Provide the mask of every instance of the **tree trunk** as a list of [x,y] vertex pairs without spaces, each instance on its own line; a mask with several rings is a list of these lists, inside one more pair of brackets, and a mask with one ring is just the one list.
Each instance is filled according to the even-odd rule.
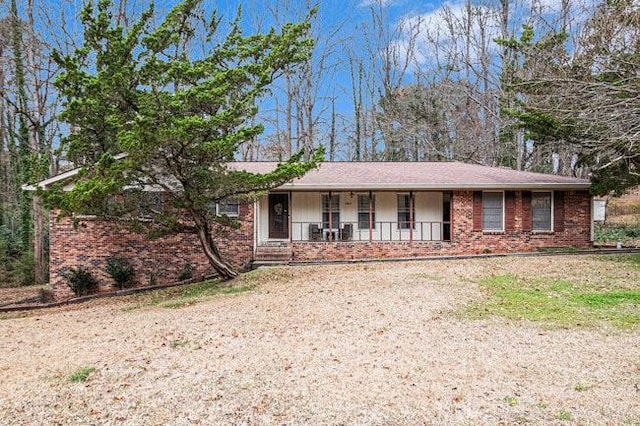
[[48,265],[45,258],[44,235],[44,223],[45,211],[42,204],[42,200],[40,196],[34,194],[32,201],[32,205],[34,217],[34,245],[35,275],[35,284],[40,285],[44,284],[46,282],[46,278]]
[[238,272],[233,269],[234,268],[222,259],[213,239],[210,230],[208,221],[192,213],[195,223],[198,236],[204,252],[208,259],[211,265],[224,281],[230,280],[238,276]]

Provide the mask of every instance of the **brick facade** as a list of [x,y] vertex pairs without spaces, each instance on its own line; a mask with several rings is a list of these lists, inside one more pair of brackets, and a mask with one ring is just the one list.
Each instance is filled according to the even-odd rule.
[[[109,291],[114,289],[112,278],[104,271],[108,257],[117,256],[129,259],[136,272],[135,285],[141,286],[153,283],[162,284],[177,281],[186,263],[191,264],[194,276],[203,276],[212,272],[211,268],[196,234],[187,233],[172,235],[154,239],[147,238],[143,229],[135,233],[127,221],[107,220],[94,217],[58,218],[53,211],[50,219],[50,284],[56,300],[66,299],[74,296],[63,275],[66,269],[83,266],[90,270],[99,281],[99,291]],[[253,253],[253,205],[242,205],[240,211],[241,227],[237,229],[218,231],[218,235],[224,233],[224,238],[218,238],[220,252],[237,268],[247,267]]]
[[[451,241],[375,242],[290,242],[292,261],[351,260],[363,259],[406,258],[437,255],[519,252],[533,251],[540,248],[569,247],[585,248],[591,246],[591,198],[588,191],[557,191],[554,206],[562,206],[561,211],[554,215],[554,232],[534,232],[530,231],[531,213],[531,193],[527,191],[506,191],[505,196],[505,213],[509,216],[505,221],[505,232],[487,233],[479,229],[478,195],[471,191],[453,191],[451,209]],[[95,218],[80,218],[76,224],[69,218],[57,219],[52,216],[50,228],[50,268],[51,286],[56,300],[73,296],[62,274],[66,268],[82,266],[89,268],[100,281],[100,291],[113,290],[112,280],[104,271],[107,257],[120,256],[130,259],[135,268],[137,285],[148,285],[153,278],[158,284],[176,281],[185,264],[190,262],[196,276],[212,271],[195,234],[183,234],[148,240],[143,233],[135,233],[122,221],[108,221]],[[254,205],[245,205],[240,208],[241,228],[234,230],[228,230],[217,238],[221,253],[237,267],[247,266],[253,259],[254,247]]]

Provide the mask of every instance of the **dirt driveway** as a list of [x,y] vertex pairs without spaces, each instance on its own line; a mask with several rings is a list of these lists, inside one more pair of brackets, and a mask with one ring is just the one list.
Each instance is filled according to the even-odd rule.
[[[585,268],[596,268],[601,261],[579,257],[517,258],[300,267],[265,270],[251,276],[258,284],[251,292],[213,297],[188,307],[170,308],[141,304],[138,298],[93,302],[89,304],[0,320],[0,424],[107,424],[150,425],[233,424],[361,424],[370,425],[469,424],[640,424],[640,332],[613,328],[559,329],[532,323],[495,318],[473,321],[460,313],[466,304],[483,297],[475,281],[481,276],[508,271],[570,275]],[[86,381],[73,382],[68,377],[84,368],[88,373]]]

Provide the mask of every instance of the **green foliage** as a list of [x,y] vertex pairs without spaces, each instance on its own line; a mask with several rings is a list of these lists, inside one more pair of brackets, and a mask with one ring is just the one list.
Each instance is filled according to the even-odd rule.
[[573,419],[571,412],[567,410],[561,409],[555,414],[555,418],[559,420],[565,421],[569,421]]
[[509,395],[508,395],[504,397],[503,400],[506,404],[512,407],[517,405],[518,402],[516,397]]
[[35,280],[35,262],[33,253],[30,251],[23,251],[21,247],[22,243],[19,233],[12,233],[6,227],[0,226],[0,285],[9,287],[16,286],[25,286],[34,284]]
[[[105,214],[110,198],[128,188],[152,184],[165,191],[174,216],[189,213],[209,256],[218,253],[208,229],[211,222],[224,220],[211,214],[209,207],[212,203],[234,200],[249,201],[264,191],[301,176],[323,159],[323,150],[316,150],[309,161],[302,161],[302,154],[294,155],[269,173],[255,174],[233,168],[232,164],[241,145],[261,134],[265,128],[252,120],[257,112],[256,102],[268,92],[269,84],[286,70],[291,71],[309,56],[313,43],[309,36],[309,19],[302,22],[285,24],[278,33],[274,28],[266,34],[243,35],[239,16],[230,25],[228,33],[220,34],[220,20],[215,17],[209,20],[202,16],[202,0],[187,0],[177,4],[156,26],[152,8],[145,11],[137,22],[126,30],[114,20],[112,0],[100,0],[97,5],[88,1],[81,13],[84,35],[83,45],[68,57],[57,52],[53,56],[61,71],[55,85],[65,99],[64,110],[59,116],[75,131],[63,138],[62,148],[81,170],[71,191],[63,191],[59,186],[46,195],[48,204],[69,211]],[[233,277],[229,268],[214,259],[210,259],[222,277]],[[178,221],[165,218],[163,223],[173,224]]]
[[190,263],[186,263],[183,268],[183,269],[178,276],[178,279],[182,281],[183,280],[187,280],[193,278],[193,269],[191,264]]
[[20,258],[15,264],[15,273],[16,281],[18,285],[23,286],[33,285],[35,282],[35,260],[33,252],[29,251],[22,254]]
[[636,266],[636,267],[640,267],[640,254],[630,254],[628,255],[618,255],[606,256],[601,259],[603,260],[617,262],[624,263]]
[[67,283],[74,293],[78,296],[86,295],[87,294],[98,287],[98,282],[90,271],[82,266],[78,266],[77,268],[69,268],[64,274]]
[[96,371],[96,367],[82,367],[77,370],[68,376],[68,381],[76,383],[85,382],[91,374]]
[[640,225],[618,225],[596,224],[594,228],[594,239],[597,244],[614,244],[619,241],[624,243],[631,240],[640,239]]
[[605,321],[622,328],[630,328],[640,324],[640,289],[607,289],[593,288],[569,281],[557,280],[530,279],[509,275],[498,275],[484,278],[480,284],[490,295],[489,299],[470,308],[468,312],[473,316],[497,315],[512,319],[523,319],[565,326],[593,325]]
[[114,279],[117,288],[122,289],[131,283],[135,275],[135,270],[128,259],[120,257],[109,257],[106,262],[105,271]]

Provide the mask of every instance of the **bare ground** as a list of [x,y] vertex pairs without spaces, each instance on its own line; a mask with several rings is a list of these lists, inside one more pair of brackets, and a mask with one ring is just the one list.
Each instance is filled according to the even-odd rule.
[[[252,292],[217,296],[177,310],[148,305],[139,297],[97,301],[75,307],[42,311],[23,318],[10,317],[0,321],[0,424],[176,424],[356,424],[389,425],[443,424],[640,424],[640,331],[602,327],[587,329],[559,329],[533,323],[500,319],[471,320],[460,314],[464,306],[483,297],[475,281],[481,276],[510,272],[526,275],[601,280],[615,279],[637,289],[640,273],[593,257],[578,256],[391,263],[281,268],[259,271],[241,279],[258,285]],[[72,383],[68,376],[82,367],[96,368],[85,382]]]

